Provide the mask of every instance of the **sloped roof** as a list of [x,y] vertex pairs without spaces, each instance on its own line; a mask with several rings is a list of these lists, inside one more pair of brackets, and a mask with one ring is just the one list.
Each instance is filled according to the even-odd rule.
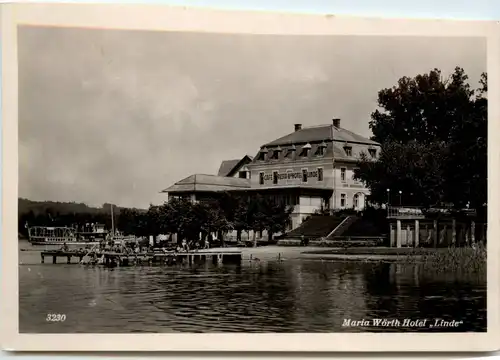
[[223,161],[220,166],[218,173],[218,176],[231,176],[234,172],[235,170],[240,164],[244,164],[245,160],[248,163],[252,161],[253,157],[249,155],[245,155],[244,157],[240,159],[228,160]]
[[183,179],[177,182],[173,185],[161,191],[162,193],[189,192],[218,191],[223,191],[232,190],[240,188],[242,189],[250,187],[250,180],[248,179],[236,178],[202,174],[194,174]]
[[218,171],[218,176],[227,176],[235,166],[239,163],[241,159],[236,159],[232,160],[223,160]]
[[[280,145],[281,150],[277,156],[266,156],[264,160],[260,160],[257,156],[253,162],[255,165],[266,164],[279,164],[294,163],[297,161],[310,161],[319,160],[332,157],[336,160],[340,160],[350,162],[358,162],[361,157],[361,153],[369,154],[370,148],[378,149],[376,152],[376,156],[380,156],[380,145],[357,143],[359,142],[333,141],[327,140],[326,147],[323,146],[322,142],[316,142],[311,145],[311,149],[305,157],[302,151],[306,144],[296,145]],[[274,155],[276,150],[277,146],[269,146],[269,152]],[[318,149],[323,147],[323,155],[319,154]],[[350,149],[350,154],[346,153],[346,144]],[[295,151],[291,151],[293,148]]]
[[262,146],[272,146],[296,144],[323,141],[332,139],[332,127],[333,129],[333,141],[339,141],[361,143],[365,144],[380,145],[374,141],[354,133],[343,128],[338,128],[331,125],[319,125],[321,126],[306,127],[277,139]]

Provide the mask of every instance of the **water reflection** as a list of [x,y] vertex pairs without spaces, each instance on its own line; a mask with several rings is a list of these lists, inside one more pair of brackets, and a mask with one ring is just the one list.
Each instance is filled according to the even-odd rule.
[[[486,327],[486,286],[483,278],[461,278],[451,274],[436,275],[416,266],[385,263],[335,262],[308,260],[291,260],[282,262],[264,261],[258,263],[246,261],[240,266],[218,266],[206,263],[193,266],[119,268],[113,269],[63,264],[59,265],[43,264],[20,265],[20,332],[213,332],[243,331],[248,332],[324,332],[347,331],[387,331],[391,329],[341,327],[345,318],[356,320],[382,317],[389,318],[436,318],[465,320],[462,327],[440,331],[484,331]],[[62,323],[49,323],[45,321],[47,313],[65,313],[68,319]]]

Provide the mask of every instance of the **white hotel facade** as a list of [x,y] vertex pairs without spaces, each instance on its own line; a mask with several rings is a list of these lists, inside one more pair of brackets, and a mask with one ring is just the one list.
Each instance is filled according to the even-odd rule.
[[222,192],[255,192],[266,196],[279,197],[288,204],[294,206],[291,229],[298,227],[304,219],[319,209],[349,209],[363,210],[369,190],[360,182],[353,178],[354,171],[363,152],[371,159],[377,159],[380,152],[380,144],[341,127],[340,119],[333,119],[330,124],[302,128],[302,124],[295,124],[292,132],[282,137],[262,145],[254,157],[246,156],[240,159],[223,161],[217,175],[194,174],[161,191],[169,196],[188,197],[194,201],[211,198]]

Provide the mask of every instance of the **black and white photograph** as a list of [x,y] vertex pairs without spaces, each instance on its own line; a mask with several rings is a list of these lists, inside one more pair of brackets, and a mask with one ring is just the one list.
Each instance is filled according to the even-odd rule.
[[487,287],[488,204],[488,41],[482,36],[410,36],[327,34],[276,34],[122,29],[21,24],[17,25],[18,96],[18,197],[17,202],[18,316],[19,334],[258,333],[484,333],[488,332]]

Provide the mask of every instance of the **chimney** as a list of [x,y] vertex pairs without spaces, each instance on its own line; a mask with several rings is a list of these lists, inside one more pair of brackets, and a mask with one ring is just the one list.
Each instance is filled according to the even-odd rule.
[[302,124],[295,124],[294,127],[295,131],[298,131],[302,129]]
[[339,118],[335,118],[331,121],[333,122],[333,126],[337,128],[340,128],[340,123],[341,119]]

